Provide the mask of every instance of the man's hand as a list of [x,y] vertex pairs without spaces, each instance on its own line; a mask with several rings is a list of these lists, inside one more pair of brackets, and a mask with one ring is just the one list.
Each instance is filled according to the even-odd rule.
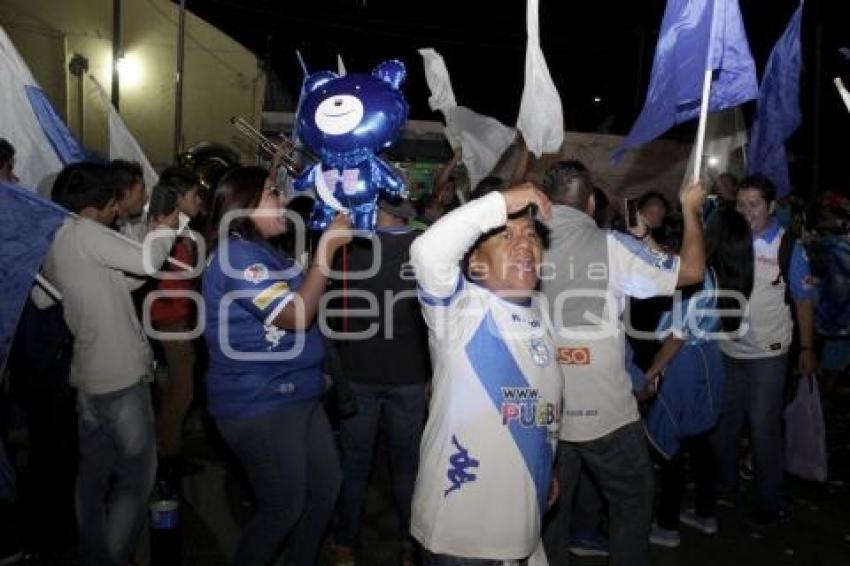
[[705,197],[705,191],[703,187],[700,183],[692,183],[683,189],[680,195],[680,200],[682,207],[684,213],[698,213],[701,211]]
[[501,193],[505,200],[508,215],[521,211],[533,204],[537,207],[541,215],[545,218],[550,217],[552,204],[548,197],[534,184],[530,182],[524,182]]

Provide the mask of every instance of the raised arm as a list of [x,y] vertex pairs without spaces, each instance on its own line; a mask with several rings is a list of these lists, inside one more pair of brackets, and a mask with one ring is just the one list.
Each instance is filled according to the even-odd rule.
[[314,320],[321,297],[326,290],[328,277],[336,251],[351,240],[351,226],[350,219],[347,215],[339,214],[321,236],[311,265],[300,287],[293,293],[293,297],[271,322],[277,327],[290,330],[302,330],[308,328]]
[[169,255],[177,234],[178,213],[176,209],[172,214],[153,219],[151,229],[141,245],[123,235],[95,223],[91,224],[90,236],[85,243],[87,249],[94,259],[104,266],[138,276],[152,275],[159,270]]
[[411,249],[411,262],[415,269],[420,288],[426,293],[435,297],[448,297],[457,287],[461,273],[460,262],[464,255],[475,243],[480,236],[493,229],[505,224],[509,215],[522,210],[531,204],[536,205],[544,215],[548,215],[551,208],[548,198],[532,183],[524,183],[502,193],[494,192],[459,207],[441,218],[413,242]]
[[677,287],[686,287],[702,281],[705,269],[706,258],[702,227],[701,210],[705,194],[702,186],[698,183],[687,186],[681,194],[682,211],[684,224],[684,230],[680,256],[680,264],[677,282]]

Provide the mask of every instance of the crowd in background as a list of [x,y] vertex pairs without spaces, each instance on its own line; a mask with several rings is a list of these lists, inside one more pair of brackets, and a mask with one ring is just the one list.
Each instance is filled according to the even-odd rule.
[[[257,509],[241,533],[234,564],[269,564],[283,551],[291,565],[315,564],[325,544],[335,565],[369,564],[368,549],[361,546],[363,511],[380,429],[386,432],[402,564],[520,564],[536,551],[527,541],[542,539],[550,564],[567,564],[569,554],[610,556],[610,564],[648,564],[648,545],[679,546],[681,525],[722,537],[716,511],[718,499],[739,497],[741,473],[755,475],[753,521],[763,524],[792,520],[785,501],[782,414],[799,377],[818,373],[825,391],[838,386],[850,365],[850,201],[834,192],[805,203],[794,197],[780,201],[766,177],[721,175],[707,189],[690,185],[675,208],[661,192],[645,193],[632,214],[594,184],[593,173],[578,161],[559,162],[548,170],[541,185],[524,184],[524,159],[510,180],[488,177],[466,197],[455,189],[456,154],[419,202],[381,200],[375,236],[352,239],[344,214],[300,251],[293,236],[312,210],[312,199],[289,194],[264,167],[238,167],[226,172],[206,194],[194,171],[176,165],[161,172],[157,186],[145,187],[139,164],[122,161],[71,164],[47,183],[50,199],[76,215],[58,229],[41,274],[61,292],[61,299],[35,284],[20,320],[5,375],[4,429],[11,414],[23,415],[26,445],[6,442],[0,469],[3,521],[13,521],[0,557],[45,563],[130,564],[155,491],[180,496],[182,478],[199,470],[182,448],[184,420],[193,405],[204,412],[247,476]],[[492,484],[454,427],[460,427],[466,372],[508,371],[486,363],[497,345],[471,346],[477,335],[454,310],[479,303],[496,315],[551,319],[551,335],[529,334],[532,362],[517,361],[518,374],[547,395],[560,413],[542,427],[557,453],[534,481],[504,477]],[[521,518],[522,530],[506,522],[510,536],[457,519],[471,513],[485,523],[501,494],[471,495],[469,485],[511,486],[525,481],[540,504],[541,519]],[[609,293],[613,303],[589,296],[565,302],[559,312],[514,311],[493,299],[505,292],[541,292],[551,309],[560,293],[575,288]],[[557,267],[553,278],[500,279],[475,267],[508,263],[535,271],[545,261]],[[623,321],[611,337],[577,339],[562,331],[588,327],[586,313]],[[0,138],[0,183],[16,184],[13,146]],[[440,333],[443,316],[450,316],[466,356],[461,360]],[[717,308],[735,307],[714,290],[736,292],[750,304],[746,313],[718,315]],[[694,506],[683,506],[687,472],[694,476]],[[440,261],[457,267],[449,280],[431,272]],[[500,439],[499,418],[475,434]],[[539,479],[557,477],[555,492],[540,495]],[[472,503],[465,511],[451,505],[454,490]],[[550,218],[516,216],[530,205]],[[366,279],[346,276],[378,265]],[[16,466],[15,452],[27,452],[26,465]],[[593,278],[593,265],[604,265],[605,277]],[[206,307],[200,310],[190,294],[199,293]],[[713,338],[743,329],[738,339]],[[183,266],[198,266],[203,272],[187,274]],[[373,308],[372,318],[350,316]]]

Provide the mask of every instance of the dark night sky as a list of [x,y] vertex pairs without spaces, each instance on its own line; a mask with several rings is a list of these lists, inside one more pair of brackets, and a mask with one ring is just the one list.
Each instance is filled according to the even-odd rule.
[[[438,0],[415,2],[384,0],[309,0],[297,3],[278,0],[188,0],[187,7],[267,60],[290,92],[297,94],[302,76],[294,52],[300,49],[310,70],[336,69],[336,54],[341,54],[349,71],[368,71],[385,58],[401,58],[408,66],[409,77],[404,87],[413,118],[439,120],[441,115],[430,112],[419,47],[433,47],[444,56],[459,103],[511,125],[515,122],[523,83],[525,48],[525,1],[515,0],[486,3]],[[562,98],[567,130],[598,131],[606,120],[611,134],[626,134],[642,105],[665,0],[540,0],[542,46],[551,73]],[[815,30],[822,22],[821,133],[823,184],[834,186],[837,178],[848,188],[845,164],[849,149],[850,118],[831,83],[834,76],[841,76],[850,84],[850,63],[837,52],[838,47],[850,47],[850,14],[846,13],[848,0],[807,0],[803,34],[804,68],[801,100],[805,123],[791,141],[799,182],[808,177],[814,148]],[[739,0],[751,47],[760,74],[770,51],[794,10],[798,0]],[[672,130],[672,136],[692,137],[693,124]]]

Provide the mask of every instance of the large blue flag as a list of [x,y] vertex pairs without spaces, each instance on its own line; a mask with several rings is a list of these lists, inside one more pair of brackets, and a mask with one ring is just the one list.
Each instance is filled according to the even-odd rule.
[[791,189],[788,171],[785,142],[799,126],[801,122],[800,96],[801,54],[800,32],[802,17],[802,2],[793,15],[784,33],[775,46],[768,60],[760,89],[756,115],[751,131],[747,168],[750,173],[761,173],[768,177],[776,186],[778,196],[786,196]]
[[614,159],[619,160],[625,151],[636,147],[657,137],[674,125],[699,116],[705,72],[710,69],[714,71],[708,110],[715,111],[737,106],[756,97],[758,89],[754,62],[750,52],[737,0],[668,0],[656,49],[647,97],[642,111],[623,144],[614,154]]
[[65,209],[36,195],[32,191],[15,186],[0,184],[0,270],[0,372],[4,367],[19,318],[36,275],[51,244],[56,231],[69,214]]
[[43,90],[35,85],[26,85],[24,89],[32,107],[34,113],[44,133],[60,160],[63,166],[85,160],[88,155],[71,133],[65,123],[52,106]]

